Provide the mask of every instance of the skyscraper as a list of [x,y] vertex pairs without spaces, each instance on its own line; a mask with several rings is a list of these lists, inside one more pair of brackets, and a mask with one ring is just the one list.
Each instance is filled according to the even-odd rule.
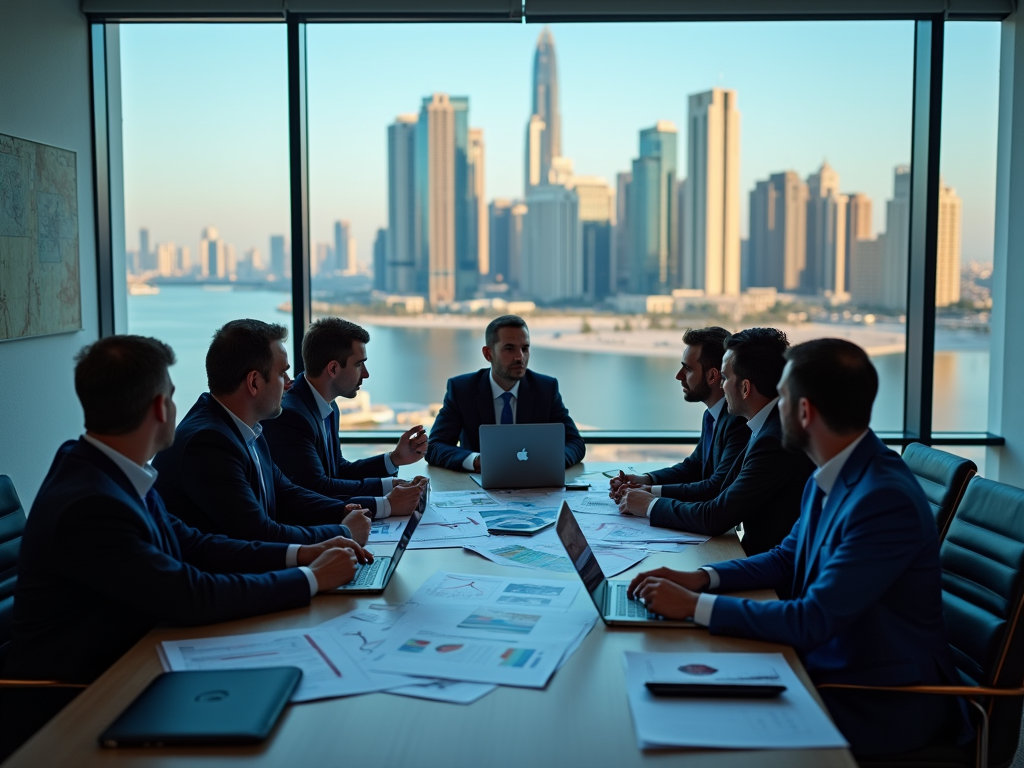
[[388,216],[387,239],[387,265],[383,278],[386,291],[396,293],[411,293],[417,291],[417,266],[415,158],[417,115],[399,115],[393,124],[388,127]]
[[628,203],[630,186],[632,179],[632,174],[628,172],[621,172],[616,175],[616,193],[615,197],[616,213],[615,223],[613,231],[612,252],[613,293],[629,290],[630,271],[632,266],[628,212]]
[[469,179],[468,190],[471,200],[470,204],[471,208],[469,219],[471,227],[470,248],[475,248],[479,275],[486,275],[490,273],[489,256],[488,216],[485,183],[485,145],[482,128],[469,129],[468,140],[468,157]]
[[[270,272],[276,279],[286,278],[289,274],[286,239],[284,235],[271,235],[270,240]],[[202,262],[202,252],[200,251],[199,257]]]
[[525,164],[524,175],[524,195],[528,192],[531,187],[541,184],[547,177],[547,170],[542,161],[542,143],[546,124],[539,115],[534,114],[529,117],[526,133],[526,147],[524,155]]
[[961,238],[962,210],[962,203],[954,188],[948,186],[940,180],[937,255],[936,295],[936,306],[945,307],[960,301]]
[[508,282],[508,275],[510,263],[510,233],[512,201],[498,198],[493,200],[488,207],[489,229],[489,277],[496,282]]
[[220,239],[216,228],[211,226],[203,229],[199,246],[200,270],[202,277],[207,278],[226,279],[229,275],[226,250],[223,243]]
[[158,274],[162,277],[169,277],[179,273],[179,269],[177,257],[177,250],[174,243],[163,243],[157,245],[155,250],[156,260]]
[[678,262],[676,181],[677,169],[677,128],[671,121],[658,121],[655,127],[640,131],[640,157],[633,161],[632,178],[627,206],[630,229],[632,266],[630,272],[630,291],[634,293],[668,293],[671,289],[679,286],[680,271]]
[[758,182],[750,194],[749,207],[748,279],[750,287],[773,287],[781,291],[799,291],[806,265],[806,251],[808,187],[794,170],[771,175],[767,180]]
[[708,295],[738,294],[740,287],[739,197],[740,121],[735,90],[717,89],[689,96],[687,167],[687,189],[683,235],[683,287],[703,289]]
[[415,167],[417,240],[416,260],[417,270],[417,291],[425,294],[433,307],[456,300],[456,227],[457,209],[461,208],[456,190],[456,110],[447,94],[437,93],[430,97],[424,97],[416,132]]
[[574,177],[573,184],[578,200],[578,214],[581,224],[583,275],[583,296],[590,301],[600,301],[610,295],[612,289],[611,258],[611,241],[612,229],[615,219],[615,203],[613,190],[603,178],[593,177]]
[[386,291],[387,257],[387,230],[383,228],[379,228],[376,234],[373,247],[373,289],[379,291]]
[[476,203],[472,188],[469,160],[469,98],[452,96],[450,100],[454,114],[454,131],[455,193],[456,197],[455,218],[456,300],[471,299],[476,293],[479,281],[478,244],[473,220],[476,215]]
[[896,167],[894,173],[894,189],[893,198],[886,203],[886,218],[885,247],[883,259],[884,272],[880,305],[885,308],[897,312],[905,312],[908,291],[907,276],[909,257],[910,195],[911,174],[909,166],[902,165]]
[[578,199],[575,189],[562,185],[546,184],[532,188],[527,196],[520,287],[527,297],[544,302],[555,302],[580,298],[583,294],[583,270],[581,225],[578,212]]
[[873,239],[872,200],[864,193],[848,193],[846,231],[846,263],[847,269],[846,282],[852,294],[852,284],[853,262],[855,258],[855,244],[860,241]]
[[148,228],[140,228],[139,233],[139,250],[138,261],[140,270],[147,271],[157,268],[152,255],[150,240],[150,236]]
[[846,294],[846,220],[847,198],[839,192],[839,174],[825,161],[818,171],[808,177],[807,240],[807,265],[801,287],[804,293],[813,294],[821,292],[838,297]]
[[355,240],[352,234],[350,221],[346,220],[334,221],[333,231],[334,237],[334,258],[326,272],[331,272],[338,269],[347,275],[354,275],[358,273],[358,267]]
[[540,170],[542,178],[546,176],[554,158],[562,156],[557,63],[553,37],[549,28],[545,26],[538,38],[533,62],[532,103],[531,114],[539,117],[545,123],[540,136]]

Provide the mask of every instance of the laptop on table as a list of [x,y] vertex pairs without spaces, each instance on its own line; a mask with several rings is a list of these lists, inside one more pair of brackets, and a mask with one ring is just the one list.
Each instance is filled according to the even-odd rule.
[[355,576],[351,582],[329,591],[338,593],[359,594],[381,593],[385,590],[425,511],[429,494],[429,483],[421,495],[418,506],[413,512],[392,555],[388,556],[376,556],[372,563],[358,565]]
[[604,623],[613,626],[695,628],[699,626],[691,621],[667,619],[647,610],[643,603],[627,596],[628,581],[611,581],[606,578],[584,534],[567,503],[563,500],[556,525],[556,530],[560,540]]
[[480,477],[473,476],[484,489],[513,488],[548,488],[563,487],[565,483],[565,426],[561,423],[543,424],[480,425],[479,430],[481,465]]

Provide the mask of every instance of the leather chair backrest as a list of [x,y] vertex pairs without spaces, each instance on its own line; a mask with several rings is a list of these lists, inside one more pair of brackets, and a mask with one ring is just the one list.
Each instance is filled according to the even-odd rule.
[[6,659],[7,649],[12,633],[13,598],[21,540],[26,518],[25,513],[12,481],[7,475],[0,475],[0,670]]
[[902,456],[905,462],[919,481],[931,506],[941,540],[945,535],[953,515],[965,492],[970,479],[977,473],[977,466],[973,461],[918,443],[913,443],[907,446]]
[[[1020,687],[1024,682],[1024,627],[1020,626],[1022,605],[1024,601],[1024,490],[976,477],[971,480],[941,545],[943,602],[947,630],[956,665],[967,683],[987,686]],[[1018,744],[1022,706],[1021,698],[999,698],[989,704],[991,731],[989,749],[990,765],[1009,764]]]

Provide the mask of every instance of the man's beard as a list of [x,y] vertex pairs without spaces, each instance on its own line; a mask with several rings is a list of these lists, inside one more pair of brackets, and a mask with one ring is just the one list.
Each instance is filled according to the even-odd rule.
[[711,394],[711,387],[706,381],[702,379],[697,386],[697,387],[684,392],[684,400],[687,402],[704,402]]
[[809,444],[809,433],[799,423],[794,415],[791,414],[782,421],[783,435],[783,444],[786,449],[798,452],[804,452]]

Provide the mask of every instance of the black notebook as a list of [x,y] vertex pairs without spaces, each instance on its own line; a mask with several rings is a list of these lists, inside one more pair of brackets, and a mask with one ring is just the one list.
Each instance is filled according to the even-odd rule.
[[237,745],[258,743],[268,736],[299,682],[303,672],[297,667],[274,667],[255,669],[168,672],[155,679],[98,739],[103,747],[138,747]]

